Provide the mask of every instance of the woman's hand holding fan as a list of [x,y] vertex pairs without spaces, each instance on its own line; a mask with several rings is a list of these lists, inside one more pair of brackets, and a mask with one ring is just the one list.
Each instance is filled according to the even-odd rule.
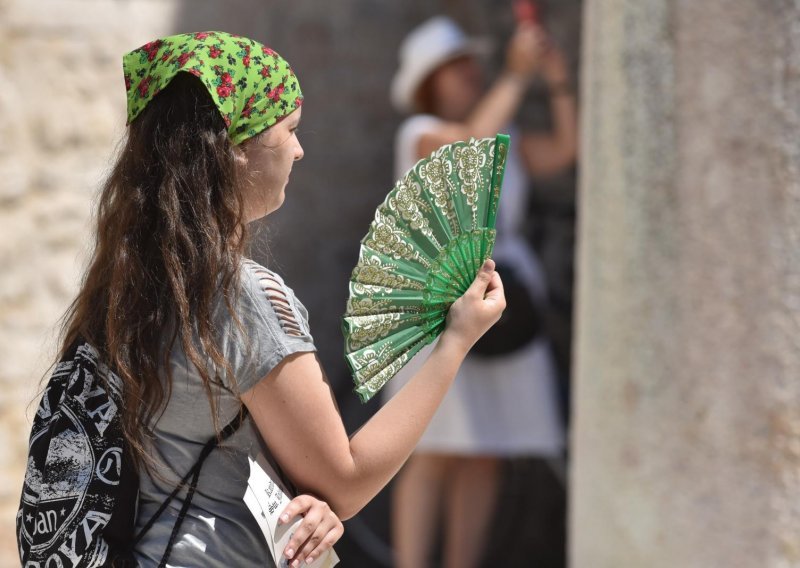
[[499,275],[495,270],[495,262],[489,258],[484,263],[472,284],[463,295],[454,302],[450,308],[446,320],[446,327],[443,335],[458,343],[465,352],[469,350],[485,332],[497,322],[506,306],[502,283]]

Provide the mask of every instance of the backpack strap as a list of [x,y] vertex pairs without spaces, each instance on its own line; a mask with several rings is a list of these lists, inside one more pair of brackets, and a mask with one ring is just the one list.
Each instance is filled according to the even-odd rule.
[[184,520],[195,494],[201,470],[205,460],[216,447],[227,439],[237,431],[248,414],[247,408],[243,406],[234,419],[221,431],[219,436],[214,436],[206,442],[195,463],[179,482],[175,488],[157,510],[142,529],[135,535],[131,547],[135,546],[151,528],[182,489],[188,485],[187,493],[173,528],[164,553],[159,564],[159,568],[165,568],[181,526]]

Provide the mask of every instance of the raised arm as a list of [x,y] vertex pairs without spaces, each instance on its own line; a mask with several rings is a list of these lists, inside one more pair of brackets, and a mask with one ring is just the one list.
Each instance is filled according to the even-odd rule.
[[576,99],[564,56],[556,47],[550,47],[543,57],[541,72],[549,91],[551,112],[553,127],[551,132],[526,133],[522,140],[522,152],[527,169],[535,177],[545,177],[553,175],[572,165],[577,158],[578,144],[578,123]]
[[417,159],[426,156],[441,146],[453,142],[473,138],[493,137],[512,120],[517,111],[529,84],[536,70],[544,50],[544,35],[537,26],[530,24],[521,24],[515,31],[508,45],[504,69],[464,122],[445,122],[438,128],[421,136],[417,146]]
[[251,414],[260,433],[280,465],[297,486],[326,500],[341,519],[351,518],[394,476],[413,450],[453,380],[460,365],[472,345],[500,316],[505,306],[502,284],[492,261],[487,261],[468,291],[453,304],[448,315],[446,328],[430,356],[418,373],[359,430],[348,439],[330,387],[319,362],[314,354],[306,353],[289,356],[268,375],[242,397]]

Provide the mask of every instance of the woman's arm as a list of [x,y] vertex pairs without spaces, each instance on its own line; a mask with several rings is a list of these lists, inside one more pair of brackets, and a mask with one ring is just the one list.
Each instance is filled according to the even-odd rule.
[[578,128],[577,107],[574,91],[571,85],[565,59],[562,53],[552,46],[544,57],[542,64],[542,75],[549,89],[551,114],[553,121],[553,131],[548,133],[531,133],[523,135],[521,148],[526,166],[531,175],[538,177],[547,177],[557,173],[573,164],[577,158],[578,144]]
[[316,356],[308,353],[289,356],[266,377],[241,397],[254,419],[259,431],[278,462],[287,474],[300,488],[323,498],[342,520],[352,517],[391,479],[412,452],[453,380],[461,363],[474,342],[498,320],[505,306],[502,284],[491,260],[487,261],[468,291],[453,304],[448,315],[446,328],[430,357],[409,382],[352,436],[348,437],[335,403],[332,391]]
[[425,157],[441,146],[452,142],[474,138],[492,137],[509,123],[517,111],[542,55],[544,46],[542,34],[539,28],[531,24],[522,24],[517,29],[511,39],[507,51],[505,69],[476,106],[470,115],[463,123],[451,122],[442,123],[440,127],[421,136],[417,145],[417,158]]

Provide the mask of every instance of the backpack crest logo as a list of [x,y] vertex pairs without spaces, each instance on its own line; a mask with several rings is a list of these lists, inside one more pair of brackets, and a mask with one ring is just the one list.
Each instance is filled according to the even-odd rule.
[[86,343],[79,343],[56,367],[43,394],[32,426],[26,475],[16,522],[20,557],[24,568],[75,566],[88,567],[104,565],[116,556],[112,551],[115,546],[129,542],[132,533],[138,481],[134,469],[125,463],[123,435],[119,415],[122,396],[122,381],[99,360],[96,350]]

